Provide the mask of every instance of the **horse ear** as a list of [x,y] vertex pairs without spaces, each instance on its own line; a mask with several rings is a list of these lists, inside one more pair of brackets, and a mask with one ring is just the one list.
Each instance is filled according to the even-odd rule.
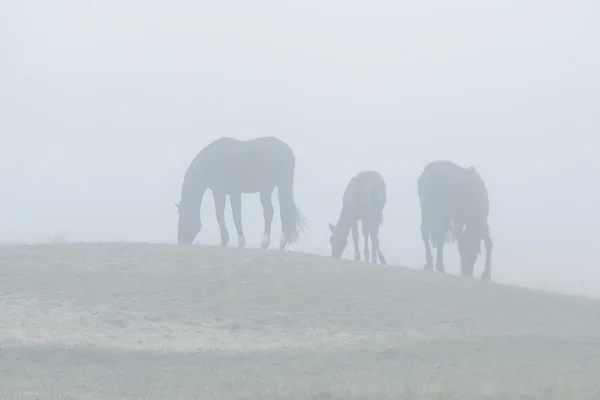
[[177,209],[177,213],[179,213],[180,207],[180,202],[176,202],[175,205]]
[[329,228],[332,234],[333,232],[334,234],[335,226],[330,223],[329,224]]

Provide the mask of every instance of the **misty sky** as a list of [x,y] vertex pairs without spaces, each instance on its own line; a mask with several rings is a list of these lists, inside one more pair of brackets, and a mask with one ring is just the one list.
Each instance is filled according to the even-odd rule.
[[[176,241],[176,209],[183,175],[192,158],[209,142],[224,135],[245,139],[273,134],[289,143],[297,155],[295,199],[311,225],[296,248],[325,254],[329,249],[327,222],[336,222],[347,181],[360,170],[375,169],[382,173],[388,184],[388,201],[381,233],[382,249],[390,262],[421,268],[424,262],[416,179],[427,162],[441,158],[476,167],[486,182],[491,198],[490,228],[494,241],[494,280],[599,294],[600,272],[594,251],[599,214],[597,138],[600,125],[600,53],[598,49],[600,6],[596,1],[369,1],[207,1],[101,0],[8,1],[0,5],[0,206],[0,242],[39,242],[66,234],[69,241]],[[258,195],[245,195],[243,220],[249,246],[258,248],[264,227]],[[216,244],[220,241],[209,191],[202,212],[204,228],[198,238],[201,243]],[[446,250],[447,270],[458,274],[456,248]],[[278,213],[273,226],[273,247],[278,243],[280,225]],[[226,214],[233,245],[237,242],[229,207]]]

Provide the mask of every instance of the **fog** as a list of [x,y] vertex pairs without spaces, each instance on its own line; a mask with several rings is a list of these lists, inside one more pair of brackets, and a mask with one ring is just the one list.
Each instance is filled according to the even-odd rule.
[[[600,274],[593,249],[600,220],[597,178],[600,168],[594,136],[599,133],[600,99],[599,6],[596,1],[550,2],[540,0],[519,2],[462,0],[398,1],[232,1],[210,2],[138,0],[117,1],[33,0],[26,2],[9,1],[0,6],[0,188],[0,242],[33,243],[56,240],[176,242],[176,207],[185,170],[195,155],[209,142],[224,135],[244,139],[273,135],[287,142],[297,154],[295,198],[310,226],[293,249],[328,254],[328,222],[336,222],[347,181],[360,170],[377,169],[387,181],[388,197],[380,239],[388,262],[421,269],[425,260],[419,231],[420,213],[415,181],[427,162],[445,158],[466,166],[475,166],[488,186],[491,210],[489,222],[494,243],[493,280],[586,295],[600,295]],[[258,195],[243,195],[243,219],[248,247],[259,247],[264,220]],[[203,229],[197,239],[202,244],[220,243],[211,194],[207,192],[202,211]],[[453,274],[459,272],[456,246],[446,246],[446,269]],[[276,195],[272,247],[278,243],[280,225]],[[228,206],[226,216],[235,247],[235,230]],[[481,258],[475,273],[482,273]]]

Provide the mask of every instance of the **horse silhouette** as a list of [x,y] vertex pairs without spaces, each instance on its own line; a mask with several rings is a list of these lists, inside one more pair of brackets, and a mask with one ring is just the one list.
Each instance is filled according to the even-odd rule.
[[344,193],[342,210],[336,225],[329,223],[331,234],[330,240],[331,246],[331,257],[340,258],[347,244],[348,233],[351,229],[355,248],[355,260],[361,260],[358,239],[358,221],[361,221],[364,240],[364,253],[365,261],[369,262],[369,250],[368,241],[370,236],[372,245],[371,261],[376,264],[378,255],[382,264],[385,264],[385,258],[380,250],[379,241],[379,228],[383,221],[383,211],[386,201],[386,185],[382,175],[374,171],[362,171],[349,181]]
[[293,195],[295,168],[295,154],[286,143],[275,137],[261,137],[249,140],[242,140],[226,137],[222,137],[209,144],[197,154],[186,171],[183,182],[180,202],[176,204],[179,213],[177,244],[192,244],[201,229],[200,208],[205,191],[211,188],[215,205],[215,211],[221,237],[221,246],[226,247],[229,241],[229,234],[225,223],[224,212],[227,194],[230,199],[233,217],[238,236],[238,247],[245,247],[245,240],[242,225],[241,202],[241,193],[259,193],[264,216],[264,234],[261,244],[261,249],[267,249],[270,243],[271,229],[274,212],[271,198],[274,188],[278,187],[282,233],[279,249],[284,250],[287,243],[295,243],[301,231],[305,229],[305,219],[296,206]]
[[461,260],[461,272],[463,276],[472,277],[474,266],[480,253],[481,241],[485,241],[486,255],[485,268],[481,280],[491,280],[491,259],[492,243],[487,220],[489,212],[489,203],[487,189],[480,175],[473,167],[465,168],[449,161],[435,161],[428,164],[418,179],[418,193],[421,209],[421,235],[425,246],[426,256],[425,270],[433,270],[433,259],[430,244],[437,248],[436,269],[440,272],[445,272],[443,260],[443,247],[445,243],[452,243],[457,241]]

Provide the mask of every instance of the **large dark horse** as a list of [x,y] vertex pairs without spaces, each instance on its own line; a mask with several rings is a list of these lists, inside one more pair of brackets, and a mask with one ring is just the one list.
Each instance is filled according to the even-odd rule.
[[343,207],[336,226],[329,223],[331,234],[330,240],[331,246],[331,257],[340,258],[347,244],[347,237],[351,229],[355,248],[355,260],[361,260],[358,241],[358,221],[361,221],[364,240],[364,251],[365,261],[369,262],[369,253],[368,241],[370,236],[372,245],[371,261],[376,264],[378,255],[381,263],[385,265],[385,259],[380,249],[379,242],[379,228],[383,221],[383,211],[386,201],[386,184],[380,173],[373,171],[363,171],[352,178],[349,182],[343,196]]
[[449,161],[435,161],[428,164],[418,179],[418,194],[420,201],[422,217],[421,228],[421,233],[426,252],[426,270],[433,270],[433,258],[429,242],[437,248],[436,269],[440,272],[445,272],[443,261],[443,247],[446,242],[451,243],[457,240],[461,261],[461,274],[472,278],[474,266],[480,253],[481,241],[485,242],[486,254],[485,269],[482,275],[482,280],[491,280],[491,258],[492,244],[487,220],[489,212],[489,203],[487,189],[481,177],[473,167],[464,168]]
[[223,137],[212,142],[199,152],[186,171],[181,192],[181,200],[177,205],[179,215],[177,243],[182,244],[191,244],[201,229],[200,210],[203,196],[206,190],[211,189],[214,199],[216,216],[221,236],[221,246],[226,247],[229,241],[229,234],[225,223],[224,212],[227,194],[229,195],[234,222],[238,233],[238,247],[244,247],[245,241],[242,225],[241,204],[241,193],[260,193],[260,198],[264,213],[264,236],[260,247],[265,250],[269,245],[274,211],[271,198],[276,186],[278,190],[282,228],[280,250],[284,250],[287,243],[295,243],[300,232],[306,227],[304,218],[297,208],[293,196],[295,168],[295,156],[289,145],[274,137],[261,137],[246,141]]

